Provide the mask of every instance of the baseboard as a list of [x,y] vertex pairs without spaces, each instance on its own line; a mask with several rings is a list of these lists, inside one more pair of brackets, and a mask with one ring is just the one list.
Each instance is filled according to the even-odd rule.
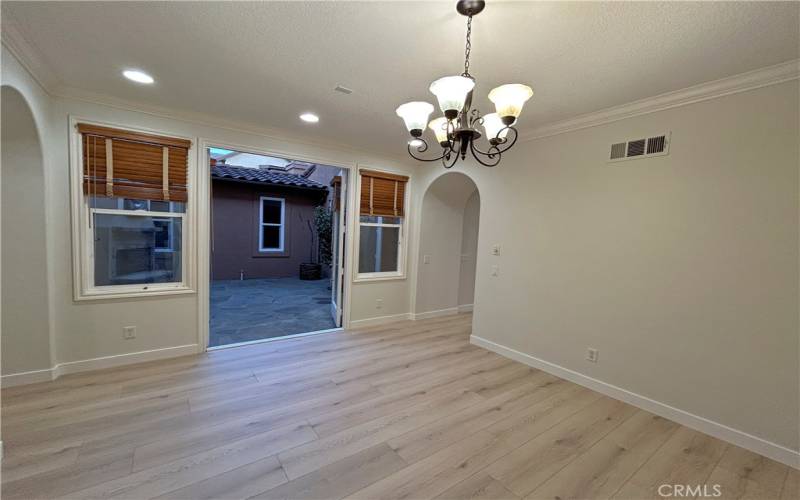
[[53,380],[52,370],[54,369],[49,368],[45,369],[4,375],[2,375],[0,384],[3,388],[49,381]]
[[350,321],[350,328],[358,328],[378,325],[400,321],[413,319],[411,312],[398,314],[376,317]]
[[469,338],[471,343],[506,357],[591,389],[595,391],[671,420],[683,425],[775,460],[794,468],[800,469],[800,452],[766,440],[654,400],[563,367],[473,335]]
[[59,364],[53,369],[54,373],[54,378],[68,374],[116,367],[131,364],[164,359],[194,354],[199,352],[197,344],[185,345],[109,356]]
[[472,312],[473,310],[473,304],[465,304],[463,305],[459,305],[458,307],[458,311],[459,313],[463,313]]
[[457,314],[460,312],[458,307],[453,307],[444,309],[411,314],[411,319],[415,320],[419,320],[432,318]]
[[102,357],[72,362],[61,363],[49,369],[5,375],[2,376],[2,387],[10,387],[54,380],[63,375],[115,367],[137,363],[146,362],[200,353],[198,344],[185,345]]

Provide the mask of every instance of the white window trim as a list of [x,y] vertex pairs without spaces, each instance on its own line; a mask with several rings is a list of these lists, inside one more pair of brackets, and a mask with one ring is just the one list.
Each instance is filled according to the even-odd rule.
[[[73,245],[73,270],[74,300],[79,301],[143,297],[167,295],[193,294],[194,247],[192,243],[194,236],[193,226],[194,222],[191,188],[194,182],[193,173],[194,169],[193,154],[195,150],[194,144],[189,150],[188,181],[187,191],[189,195],[184,213],[156,212],[136,210],[110,209],[93,209],[89,207],[88,199],[83,192],[82,135],[75,129],[78,122],[139,132],[176,137],[193,140],[167,131],[133,128],[124,124],[101,122],[69,116],[70,144],[70,162],[72,217],[71,229]],[[94,251],[93,232],[89,226],[93,213],[112,213],[121,215],[167,217],[179,218],[183,221],[182,230],[181,282],[102,286],[94,286]]]
[[[408,248],[408,208],[401,220],[401,224],[390,224],[362,223],[360,209],[358,202],[361,198],[361,177],[360,172],[355,172],[356,177],[355,210],[355,225],[358,229],[354,231],[353,262],[353,283],[396,280],[402,280],[406,279],[406,259]],[[359,268],[360,256],[359,258],[361,229],[362,224],[364,226],[379,226],[400,227],[398,261],[398,270],[387,272],[360,273]],[[404,206],[409,208],[409,184],[407,181],[404,196]],[[371,167],[370,170],[376,170]]]
[[[270,253],[277,253],[284,252],[285,244],[284,245],[285,237],[285,198],[262,196],[259,199],[259,224],[258,228],[259,234],[259,252]],[[279,201],[281,205],[281,219],[280,223],[265,223],[263,220],[263,202],[266,201]],[[279,227],[279,238],[280,244],[278,248],[265,248],[263,242],[263,227],[265,226]]]

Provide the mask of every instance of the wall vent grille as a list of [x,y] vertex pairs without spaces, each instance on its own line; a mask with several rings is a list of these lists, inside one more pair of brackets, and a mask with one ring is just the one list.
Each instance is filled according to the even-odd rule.
[[670,138],[671,133],[666,133],[644,138],[639,138],[623,142],[613,143],[610,150],[609,160],[610,162],[654,156],[660,156],[668,154]]

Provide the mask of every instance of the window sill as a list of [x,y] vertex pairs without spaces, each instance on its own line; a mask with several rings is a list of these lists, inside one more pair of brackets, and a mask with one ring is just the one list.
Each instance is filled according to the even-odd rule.
[[353,280],[354,284],[355,283],[383,281],[406,280],[406,274],[396,273],[375,273],[369,274],[357,275]]
[[133,289],[129,289],[117,291],[95,290],[83,291],[73,299],[78,302],[89,301],[152,297],[156,296],[183,295],[195,294],[196,290],[186,286],[177,286],[175,287],[154,288],[149,290]]

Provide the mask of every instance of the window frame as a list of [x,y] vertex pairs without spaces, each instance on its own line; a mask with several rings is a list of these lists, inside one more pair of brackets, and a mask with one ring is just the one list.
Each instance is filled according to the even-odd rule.
[[[397,280],[406,280],[406,258],[408,250],[408,219],[410,192],[410,178],[405,187],[404,198],[405,214],[401,217],[396,217],[401,220],[400,224],[385,224],[361,222],[362,215],[357,204],[355,213],[355,224],[358,228],[354,236],[353,261],[353,283],[363,282]],[[398,244],[398,270],[392,271],[363,273],[359,272],[361,231],[361,226],[372,226],[399,227]],[[362,179],[360,170],[356,172],[357,178],[357,191],[355,195],[356,204],[361,198]],[[398,175],[406,175],[387,171],[383,172]],[[381,171],[371,168],[367,169],[374,171]],[[368,213],[364,216],[369,217]]]
[[[281,198],[261,195],[259,198],[259,220],[258,229],[258,249],[259,253],[281,253],[285,252],[285,240],[286,218],[286,203],[285,198]],[[280,223],[264,223],[264,200],[269,201],[276,201],[280,202],[281,210],[281,218]],[[278,248],[268,248],[264,247],[263,236],[263,226],[279,227],[279,238],[280,244]]]
[[[194,139],[159,130],[141,129],[115,123],[99,122],[70,115],[69,119],[70,143],[70,164],[72,217],[70,229],[73,245],[73,300],[80,301],[187,294],[194,294],[194,249],[192,243],[194,236],[193,223],[194,197],[192,191],[194,181],[193,172],[195,168],[194,156],[196,152]],[[149,202],[163,200],[148,200],[148,210],[126,210],[120,198],[117,209],[93,208],[89,207],[89,197],[83,193],[83,156],[81,136],[77,129],[78,122],[136,132],[154,134],[192,140],[192,145],[188,151],[187,180],[187,188],[188,198],[184,205],[184,212],[154,212],[149,210]],[[162,219],[169,218],[181,218],[181,282],[95,286],[94,281],[94,246],[92,225],[94,214],[103,214],[133,216],[147,216]]]

